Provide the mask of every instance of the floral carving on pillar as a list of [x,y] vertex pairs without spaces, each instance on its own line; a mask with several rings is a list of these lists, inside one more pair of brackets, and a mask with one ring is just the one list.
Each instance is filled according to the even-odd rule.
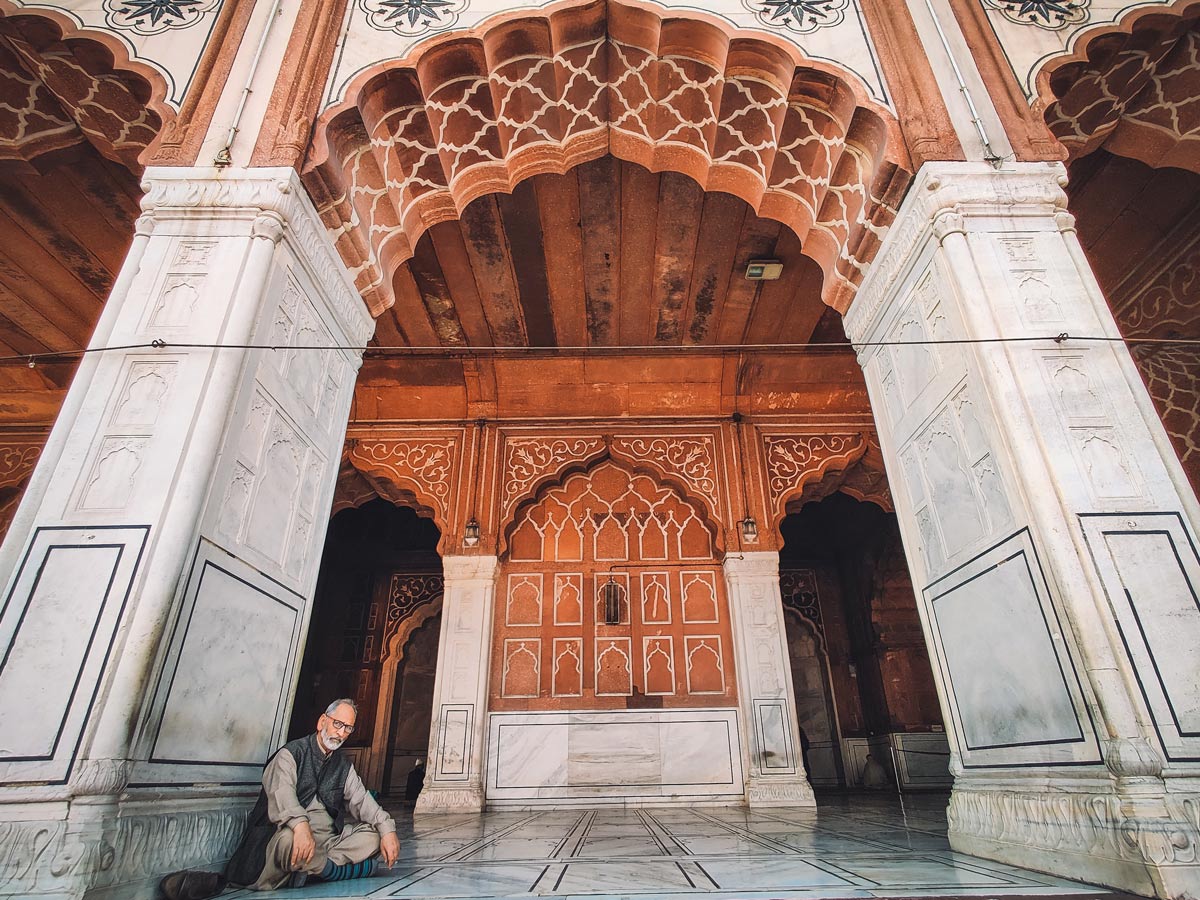
[[457,465],[458,450],[457,443],[453,438],[418,438],[414,437],[355,441],[346,455],[349,461],[381,495],[394,499],[414,499],[432,512],[436,523],[445,533],[449,520],[450,502]]
[[713,437],[707,436],[618,437],[612,439],[611,451],[614,457],[626,459],[636,466],[649,465],[665,478],[679,482],[693,497],[703,500],[714,519],[720,518],[717,489],[716,454]]
[[383,640],[381,662],[387,660],[392,652],[392,640],[404,622],[419,608],[442,596],[444,591],[444,579],[440,573],[394,573],[390,582]]
[[18,506],[28,479],[31,474],[42,451],[42,443],[33,444],[15,444],[0,448],[0,539],[6,534]]
[[588,437],[540,438],[518,438],[505,441],[504,460],[501,491],[501,522],[506,523],[510,520],[512,511],[521,500],[529,496],[542,484],[558,475],[571,464],[583,464],[605,450],[605,442],[600,436]]
[[861,433],[843,434],[767,435],[763,437],[771,504],[777,520],[784,516],[787,502],[803,494],[808,485],[820,481],[833,472],[843,472],[862,459],[868,448],[867,436]]

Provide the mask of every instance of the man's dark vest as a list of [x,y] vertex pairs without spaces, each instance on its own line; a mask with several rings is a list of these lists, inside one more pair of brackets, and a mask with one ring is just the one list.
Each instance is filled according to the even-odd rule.
[[[295,760],[297,773],[296,795],[301,805],[306,808],[317,797],[332,819],[334,832],[340,834],[345,823],[345,784],[353,763],[338,749],[325,757],[317,746],[316,735],[312,734],[285,744],[277,753],[289,752]],[[258,880],[266,864],[266,847],[278,827],[269,820],[267,798],[264,790],[260,790],[259,797],[248,819],[248,827],[240,845],[231,858],[226,869],[226,877],[234,884],[248,885]]]

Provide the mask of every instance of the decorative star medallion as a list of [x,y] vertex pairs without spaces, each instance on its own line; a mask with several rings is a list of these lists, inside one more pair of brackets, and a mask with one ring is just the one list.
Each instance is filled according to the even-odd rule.
[[766,25],[785,28],[798,33],[810,33],[820,28],[839,24],[843,19],[849,0],[743,0],[743,5],[755,13],[760,22]]
[[105,0],[106,22],[114,28],[133,31],[143,35],[158,34],[168,30],[186,28],[200,20],[204,14],[221,6],[221,0]]
[[433,31],[446,29],[454,25],[460,13],[468,7],[468,0],[361,0],[361,6],[367,14],[370,25],[379,30],[389,30],[408,37],[414,37]]
[[1090,15],[1089,8],[1092,0],[985,0],[986,5],[998,10],[1008,19],[1016,23],[1034,25],[1053,30],[1087,21]]

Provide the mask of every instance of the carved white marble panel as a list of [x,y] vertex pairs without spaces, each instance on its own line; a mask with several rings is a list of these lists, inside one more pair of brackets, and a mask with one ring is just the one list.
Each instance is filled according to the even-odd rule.
[[1049,593],[1027,530],[1022,530],[926,588],[923,592],[930,614],[936,661],[941,670],[959,750],[967,768],[1010,764],[1092,762],[1099,758],[1095,735],[1065,631]]
[[0,744],[0,779],[6,782],[67,780],[83,726],[95,697],[99,678],[107,663],[149,528],[41,528],[36,532],[0,610],[0,712],[16,724]]
[[109,422],[110,429],[150,430],[158,421],[177,373],[177,362],[133,362],[128,368],[125,381]]
[[1124,436],[1118,427],[1082,427],[1068,429],[1071,445],[1084,475],[1091,495],[1096,501],[1137,500],[1144,496],[1143,483],[1136,463],[1127,449]]
[[440,726],[437,730],[438,744],[435,756],[436,766],[435,771],[438,779],[452,781],[466,781],[470,778],[469,766],[474,713],[474,706],[469,704],[453,705],[448,704],[442,706],[440,713]]
[[729,709],[698,709],[694,710],[545,713],[493,713],[489,715],[487,796],[489,803],[550,803],[579,800],[602,804],[677,799],[717,799],[738,797],[744,788],[736,713]]
[[205,279],[203,275],[189,274],[177,274],[166,277],[159,296],[154,305],[147,326],[152,331],[185,329],[191,322],[199,303],[201,290]]
[[173,631],[171,660],[163,672],[160,694],[163,698],[161,716],[151,750],[151,763],[198,765],[259,766],[276,747],[286,704],[303,598],[260,576],[243,563],[206,554],[200,558],[190,577],[185,607]]
[[310,448],[305,438],[284,418],[277,412],[273,419],[265,450],[258,471],[244,538],[247,545],[278,565],[283,563],[296,498],[299,493],[302,477],[309,464]]
[[82,510],[94,511],[98,510],[115,511],[125,509],[135,494],[139,473],[142,468],[146,451],[150,441],[150,437],[130,437],[110,436],[100,442],[90,473],[86,479],[78,506]]
[[1137,672],[1137,682],[1168,760],[1200,760],[1200,615],[1200,556],[1180,514],[1173,512],[1152,513],[1082,515],[1080,519],[1091,554],[1102,579],[1119,628]]
[[757,744],[763,757],[759,764],[764,772],[783,770],[789,773],[795,773],[796,763],[793,757],[793,741],[789,731],[787,712],[783,702],[779,700],[757,700],[754,705],[755,717],[755,724],[758,734]]

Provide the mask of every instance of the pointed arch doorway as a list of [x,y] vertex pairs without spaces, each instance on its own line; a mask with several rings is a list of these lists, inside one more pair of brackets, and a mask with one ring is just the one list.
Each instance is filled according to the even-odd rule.
[[353,697],[359,707],[357,728],[345,747],[368,788],[402,799],[408,774],[428,745],[434,673],[436,669],[442,590],[441,560],[436,548],[441,534],[432,521],[409,509],[377,497],[357,507],[339,510],[331,519],[317,589],[307,645],[296,693],[289,734],[293,737],[308,733],[328,702],[340,697]]

